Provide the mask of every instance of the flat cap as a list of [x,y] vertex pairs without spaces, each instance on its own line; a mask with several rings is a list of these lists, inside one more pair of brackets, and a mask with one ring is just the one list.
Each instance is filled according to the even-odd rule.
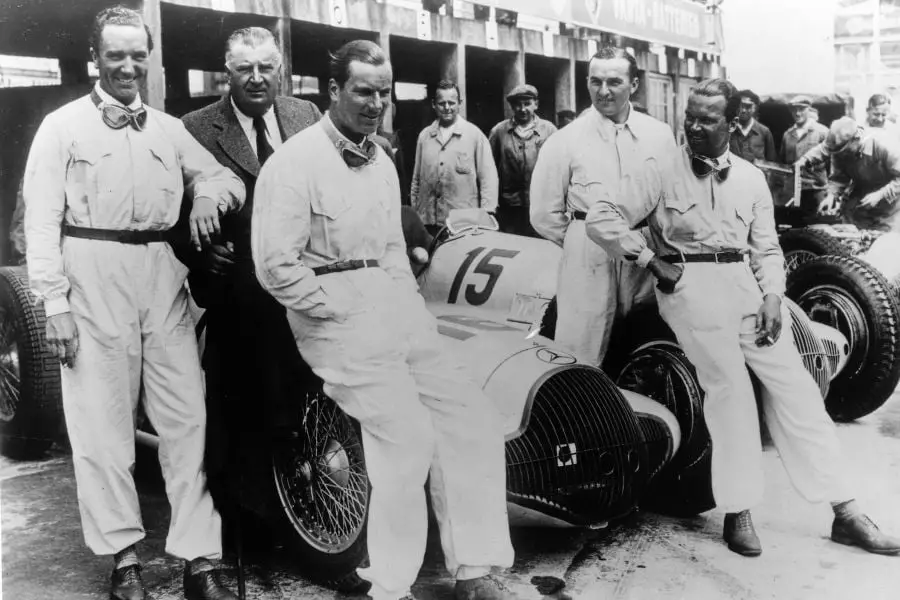
[[858,124],[851,117],[841,117],[833,122],[830,127],[824,143],[824,149],[826,156],[837,153],[844,149],[850,142],[859,136],[861,130]]
[[517,86],[507,94],[506,98],[508,101],[520,98],[527,98],[538,99],[538,92],[536,88],[529,84],[523,84],[518,86]]
[[792,98],[789,103],[792,106],[804,106],[811,107],[812,103],[811,99],[807,96],[801,95],[797,95]]

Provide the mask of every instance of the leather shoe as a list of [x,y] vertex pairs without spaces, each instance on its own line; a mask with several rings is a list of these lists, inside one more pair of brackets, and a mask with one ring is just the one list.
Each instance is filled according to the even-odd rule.
[[831,539],[835,542],[846,545],[859,547],[871,553],[887,555],[895,555],[900,553],[900,539],[894,538],[883,533],[879,529],[869,517],[860,514],[849,518],[841,518],[835,517],[832,527]]
[[190,573],[190,569],[186,566],[183,579],[184,594],[186,600],[238,600],[238,596],[226,588],[221,582],[217,570],[207,570],[196,573]]
[[762,551],[761,544],[754,528],[749,509],[738,513],[729,513],[725,514],[723,537],[730,550],[743,556],[754,557],[760,555]]
[[517,600],[518,596],[514,595],[506,586],[502,581],[492,574],[490,574],[473,579],[457,580],[455,587],[455,600]]
[[141,576],[141,566],[136,564],[112,570],[111,579],[110,600],[151,600],[145,590]]

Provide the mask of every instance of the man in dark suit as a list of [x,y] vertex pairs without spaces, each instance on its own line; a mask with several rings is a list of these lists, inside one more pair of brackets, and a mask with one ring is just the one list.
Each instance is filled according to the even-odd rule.
[[207,374],[208,427],[206,468],[213,497],[226,515],[234,505],[226,476],[235,471],[239,460],[251,460],[244,451],[236,452],[236,446],[259,448],[264,444],[238,444],[238,436],[256,435],[259,441],[271,439],[269,425],[286,421],[277,416],[292,394],[298,394],[302,365],[282,306],[260,287],[254,272],[250,248],[250,229],[255,184],[262,164],[288,138],[321,119],[321,114],[313,103],[288,97],[276,97],[277,83],[281,80],[282,58],[272,33],[258,26],[237,30],[227,39],[226,66],[230,75],[230,92],[217,102],[182,117],[186,128],[223,165],[230,169],[244,181],[248,196],[243,210],[222,220],[222,236],[206,249],[182,249],[181,257],[191,270],[189,285],[196,302],[206,309],[206,350],[203,361]]

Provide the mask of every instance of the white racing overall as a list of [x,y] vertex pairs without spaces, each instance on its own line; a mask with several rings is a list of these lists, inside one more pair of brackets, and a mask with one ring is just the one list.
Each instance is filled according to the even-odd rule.
[[594,109],[588,110],[572,123],[549,138],[538,158],[531,182],[531,223],[539,234],[563,247],[563,256],[560,266],[557,293],[558,316],[555,341],[572,352],[583,362],[600,367],[608,348],[612,326],[616,317],[626,314],[633,305],[653,300],[653,277],[630,261],[618,259],[587,237],[584,216],[602,198],[617,198],[622,184],[643,178],[646,163],[675,150],[675,141],[667,125],[632,109],[625,125],[618,126]]
[[[324,392],[361,425],[367,470],[372,487],[368,526],[368,547],[371,565],[359,574],[373,583],[370,595],[376,600],[396,600],[408,593],[423,562],[427,533],[425,484],[430,471],[432,500],[439,523],[446,564],[450,573],[464,579],[474,569],[511,566],[513,558],[506,509],[504,441],[492,406],[460,362],[450,356],[411,274],[401,228],[399,183],[392,163],[379,148],[370,164],[352,168],[345,164],[335,146],[348,143],[327,118],[290,139],[264,166],[256,186],[251,243],[259,281],[284,305],[301,354],[325,384]],[[379,266],[315,276],[311,268],[349,260],[378,259]]]
[[712,175],[700,180],[691,170],[689,153],[684,148],[670,165],[659,165],[650,202],[644,200],[647,194],[598,205],[591,235],[615,254],[639,254],[648,248],[644,237],[631,230],[631,225],[647,219],[657,255],[712,253],[718,251],[749,252],[748,262],[686,264],[681,278],[670,295],[657,291],[660,314],[672,329],[692,364],[705,393],[704,414],[712,440],[712,485],[717,507],[727,512],[738,512],[758,504],[763,494],[762,452],[755,397],[747,367],[755,373],[764,388],[764,418],[793,485],[808,501],[845,501],[853,498],[846,486],[847,473],[833,422],[827,414],[818,386],[805,368],[792,339],[790,314],[782,304],[783,330],[774,346],[756,346],[756,316],[766,294],[783,295],[785,287],[784,262],[774,223],[774,206],[762,172],[732,154],[730,172],[723,182]]
[[[205,435],[205,408],[198,351],[184,283],[187,271],[167,243],[130,244],[72,237],[59,238],[62,224],[114,230],[168,229],[176,223],[185,185],[197,197],[204,196],[218,200],[221,209],[238,209],[244,200],[243,184],[193,140],[178,120],[151,108],[143,132],[129,127],[115,130],[102,123],[101,114],[89,97],[83,97],[48,115],[36,135],[27,164],[25,179],[27,258],[31,287],[44,302],[48,316],[71,311],[81,344],[72,368],[62,368],[62,395],[77,484],[79,505],[86,544],[97,554],[115,554],[145,537],[132,473],[135,459],[135,417],[142,388],[146,412],[160,439],[159,458],[172,511],[166,551],[187,561],[199,557],[215,558],[221,555],[220,519],[209,496],[202,467]],[[98,88],[105,102],[115,102]]]

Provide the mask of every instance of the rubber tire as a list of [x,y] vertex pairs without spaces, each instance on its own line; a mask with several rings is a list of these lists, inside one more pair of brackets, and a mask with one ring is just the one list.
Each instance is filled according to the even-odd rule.
[[42,306],[36,304],[29,289],[26,269],[22,267],[0,268],[0,319],[6,317],[14,320],[19,357],[20,383],[20,401],[12,420],[0,423],[0,452],[9,457],[19,459],[34,459],[42,456],[59,437],[63,426],[60,364],[57,358],[48,351],[46,344],[46,318]]
[[832,382],[825,402],[828,413],[837,422],[847,422],[860,418],[878,409],[893,393],[900,379],[900,308],[888,281],[876,270],[858,257],[824,256],[801,265],[787,278],[787,296],[797,302],[801,295],[821,285],[828,284],[840,287],[847,291],[864,313],[870,342],[868,360],[863,364],[847,364]]
[[[316,582],[329,588],[344,592],[358,592],[366,588],[366,582],[360,580],[356,575],[356,569],[368,561],[367,538],[368,516],[368,506],[365,520],[356,540],[342,552],[334,554],[327,554],[315,548],[304,540],[296,531],[281,502],[274,479],[273,467],[271,463],[266,470],[270,473],[268,486],[271,490],[266,511],[267,518],[274,531],[278,531],[289,545],[305,575]],[[342,417],[347,420],[362,446],[362,433],[357,422],[341,411]],[[274,443],[273,452],[277,451],[278,444]]]
[[807,228],[791,228],[779,234],[779,242],[787,262],[788,255],[795,251],[807,251],[818,256],[830,255],[841,256],[851,256],[851,251],[840,239],[823,230]]

